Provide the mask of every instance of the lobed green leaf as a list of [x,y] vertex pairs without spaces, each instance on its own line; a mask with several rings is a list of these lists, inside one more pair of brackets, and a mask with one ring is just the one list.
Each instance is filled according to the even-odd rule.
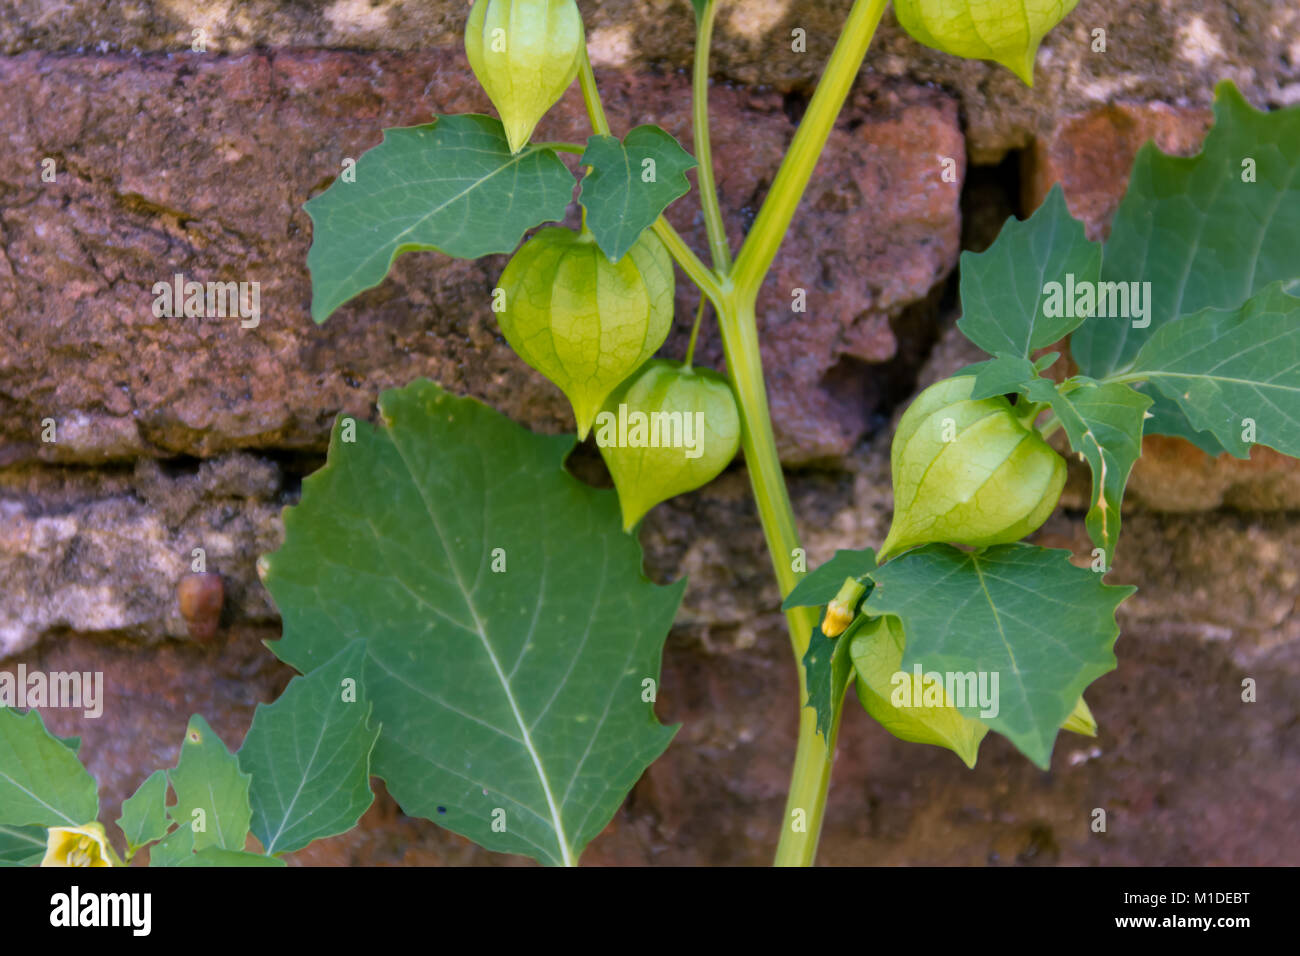
[[1032,351],[1056,342],[1084,322],[1086,316],[1075,316],[1070,309],[1061,309],[1059,315],[1049,316],[1045,307],[1045,289],[1049,282],[1064,283],[1071,274],[1075,281],[1096,282],[1101,270],[1101,246],[1087,239],[1082,224],[1070,215],[1060,185],[1055,185],[1029,220],[1008,219],[993,244],[982,253],[963,252],[960,261],[960,294],[963,314],[956,325],[966,337],[991,355],[1027,359]]
[[690,185],[684,173],[698,163],[669,133],[655,125],[641,125],[629,131],[621,142],[614,136],[591,136],[580,162],[591,169],[582,181],[579,198],[587,212],[586,223],[601,249],[611,261],[617,261],[629,250],[645,229],[652,225],[671,203],[689,191]]
[[95,820],[98,813],[97,784],[80,762],[72,745],[48,732],[38,711],[33,709],[23,714],[6,707],[0,707],[0,823],[16,826],[79,826]]
[[534,435],[474,399],[456,398],[429,381],[381,395],[382,429],[358,426],[355,443],[342,443],[336,426],[326,466],[304,482],[301,503],[285,513],[286,544],[262,561],[263,578],[284,619],[284,638],[273,646],[275,654],[306,673],[361,636],[366,639],[365,685],[382,728],[373,758],[374,769],[406,812],[426,817],[492,850],[524,854],[548,864],[570,864],[609,821],[644,768],[662,753],[676,729],[661,726],[652,710],[663,645],[685,583],[659,588],[642,575],[642,552],[635,539],[623,533],[615,493],[582,485],[562,468],[574,437]]
[[928,545],[891,560],[870,574],[876,585],[863,606],[864,614],[897,616],[904,629],[905,648],[900,668],[908,672],[918,663],[925,673],[977,674],[998,675],[997,714],[984,714],[978,702],[956,700],[957,710],[1004,735],[1038,766],[1047,770],[1056,735],[1088,684],[1117,665],[1112,647],[1118,635],[1115,608],[1137,589],[1104,585],[1099,574],[1071,565],[1068,552],[1009,543],[970,553],[947,545]]
[[325,192],[304,204],[315,228],[307,262],[312,276],[312,317],[318,323],[325,321],[341,304],[383,281],[398,254],[419,250],[437,250],[454,257],[471,258],[514,250],[526,230],[543,222],[561,220],[572,197],[573,176],[551,148],[529,146],[512,155],[500,120],[480,114],[439,116],[433,124],[385,130],[383,142],[358,158],[352,183],[338,178]]

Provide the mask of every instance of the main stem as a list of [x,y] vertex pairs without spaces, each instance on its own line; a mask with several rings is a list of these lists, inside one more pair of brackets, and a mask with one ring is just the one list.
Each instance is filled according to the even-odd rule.
[[[729,377],[740,409],[743,449],[758,512],[782,597],[788,596],[802,574],[802,551],[773,433],[761,361],[755,313],[757,293],[789,225],[835,121],[861,65],[888,0],[856,0],[804,116],[747,239],[732,265],[718,207],[707,129],[708,45],[716,0],[706,8],[699,36],[705,48],[697,51],[693,87],[696,154],[701,166],[699,181],[715,268],[708,270],[661,215],[653,227],[674,258],[715,304]],[[800,714],[797,750],[775,865],[812,865],[822,824],[840,715],[837,705],[828,735],[817,732],[815,712],[808,706],[807,675],[802,662],[819,615],[814,608],[796,608],[785,612],[798,674]],[[579,78],[593,128],[606,135],[609,129],[585,50]]]
[[[799,541],[773,435],[762,371],[755,314],[756,295],[777,251],[864,58],[888,0],[855,0],[820,82],[724,287],[725,303],[718,316],[728,369],[741,409],[743,450],[765,536],[783,599],[799,580],[793,564]],[[798,673],[800,714],[797,750],[775,863],[779,866],[808,866],[814,862],[823,819],[840,716],[838,701],[828,735],[818,733],[815,712],[808,706],[807,675],[802,662],[818,615],[813,608],[787,610],[787,620]]]

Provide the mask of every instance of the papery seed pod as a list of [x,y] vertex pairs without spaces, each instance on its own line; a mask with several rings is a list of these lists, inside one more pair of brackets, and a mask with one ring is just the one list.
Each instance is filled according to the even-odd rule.
[[516,153],[527,143],[538,121],[566,90],[578,73],[585,44],[582,20],[575,0],[477,0],[472,8],[465,31],[465,47],[470,66],[501,117],[511,151]]
[[869,621],[852,636],[850,650],[857,678],[857,694],[866,711],[892,734],[902,740],[945,747],[954,751],[970,768],[975,766],[979,745],[989,728],[980,721],[963,715],[943,688],[900,669],[905,647],[904,630],[896,617],[885,616]]
[[665,340],[672,322],[675,283],[670,256],[653,232],[645,231],[622,259],[611,263],[588,232],[577,233],[558,226],[540,230],[514,254],[498,281],[506,303],[498,318],[504,336],[519,356],[563,390],[574,409],[580,439],[586,437],[592,421],[608,394],[649,359]]
[[703,486],[721,473],[734,457],[739,447],[741,424],[735,399],[727,379],[712,370],[686,367],[679,363],[661,359],[647,362],[641,370],[609,396],[596,422],[596,441],[618,491],[625,530],[630,530],[645,513],[662,501]]
[[224,600],[224,586],[219,574],[212,572],[186,574],[178,584],[177,593],[180,612],[186,622],[190,636],[196,640],[209,641],[217,632]]
[[1081,695],[1074,709],[1062,725],[1062,729],[1068,731],[1090,737],[1097,737],[1098,725],[1083,697]]
[[944,542],[980,547],[1017,541],[1038,528],[1050,515],[1060,497],[1066,474],[1065,462],[1034,429],[1021,423],[1009,402],[1003,396],[971,401],[975,378],[968,375],[943,380],[923,391],[901,418],[891,449],[895,510],[891,528],[880,553],[882,557],[923,543]]
[[1074,8],[1078,0],[916,0],[895,0],[894,7],[900,25],[920,43],[953,55],[974,59],[992,60],[1009,68],[1028,85],[1032,86],[1036,52],[1044,36]]

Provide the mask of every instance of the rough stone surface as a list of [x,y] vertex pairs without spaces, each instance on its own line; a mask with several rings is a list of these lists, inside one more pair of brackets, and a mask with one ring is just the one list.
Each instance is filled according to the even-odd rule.
[[[490,311],[490,291],[506,257],[467,262],[428,252],[403,256],[389,279],[316,328],[309,317],[310,281],[305,262],[312,226],[300,205],[330,181],[342,162],[376,143],[383,127],[427,121],[431,114],[487,109],[482,93],[465,85],[463,55],[313,53],[161,58],[26,55],[0,61],[0,94],[18,107],[0,117],[0,196],[0,307],[9,317],[0,332],[0,464],[34,458],[57,462],[122,461],[141,455],[210,455],[237,447],[323,451],[335,413],[369,415],[374,393],[424,375],[481,398],[534,427],[557,430],[572,421],[560,393],[521,363],[505,345]],[[959,183],[943,183],[936,154],[963,155],[955,102],[942,94],[889,82],[863,85],[834,135],[759,305],[782,455],[793,464],[843,455],[866,431],[874,398],[846,373],[844,363],[888,361],[898,347],[889,321],[916,305],[911,323],[924,323],[924,302],[954,266],[960,245]],[[719,186],[737,244],[794,131],[777,94],[723,88],[712,98]],[[656,122],[689,143],[689,89],[678,76],[602,76],[607,109],[616,129]],[[262,319],[254,329],[237,319],[156,318],[153,287],[177,274],[196,281],[259,281]],[[573,140],[585,136],[585,112],[576,86],[542,124],[538,137]],[[702,250],[706,240],[696,201],[688,196],[669,216]],[[684,280],[679,283],[679,332],[667,354],[683,352],[696,298]],[[44,184],[36,173],[47,155],[56,161],[58,181]],[[699,355],[719,367],[720,348],[709,331]],[[791,311],[795,288],[807,289],[807,312]],[[50,418],[56,441],[41,441]]]
[[[1231,5],[1206,5],[1194,0],[1082,0],[1040,48],[1033,90],[1008,71],[987,62],[965,62],[919,45],[899,28],[892,9],[887,9],[866,61],[865,71],[882,77],[903,77],[957,93],[963,104],[971,153],[976,162],[993,162],[1009,150],[1024,148],[1059,114],[1118,99],[1206,105],[1217,80],[1232,77],[1252,99],[1280,106],[1300,99],[1300,8],[1278,0],[1242,0]],[[314,5],[278,0],[142,0],[112,5],[86,0],[54,5],[38,0],[0,1],[0,53],[13,54],[30,50],[179,52],[192,50],[196,30],[203,30],[209,56],[261,47],[313,46],[369,50],[421,50],[461,46],[467,5],[461,0],[335,0]],[[816,83],[849,8],[850,0],[737,0],[720,10],[711,64],[716,78],[806,95]],[[672,70],[690,67],[693,46],[693,20],[687,0],[582,0],[582,9],[595,65],[642,71],[656,66]],[[1106,32],[1106,52],[1093,51],[1098,28]],[[796,29],[803,30],[807,52],[795,52]]]
[[69,631],[130,638],[147,644],[188,634],[176,600],[180,577],[195,568],[195,548],[202,548],[202,569],[221,574],[226,598],[222,624],[273,626],[279,619],[248,558],[277,547],[281,539],[279,509],[286,500],[280,470],[274,463],[241,453],[197,464],[193,474],[170,475],[153,459],[141,459],[134,468],[95,472],[38,466],[0,471],[0,578],[11,585],[0,592],[0,659],[33,645],[43,636]]

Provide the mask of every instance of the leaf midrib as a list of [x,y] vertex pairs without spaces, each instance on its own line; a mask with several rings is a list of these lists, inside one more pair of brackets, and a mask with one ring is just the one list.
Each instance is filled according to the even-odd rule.
[[413,486],[419,495],[439,540],[440,545],[473,620],[475,630],[496,674],[521,734],[521,741],[534,765],[551,815],[551,823],[564,865],[569,866],[575,865],[559,811],[545,769],[514,695],[509,681],[487,636],[470,591],[466,587],[458,565],[448,545],[440,522],[400,443],[394,434],[392,444],[407,471]]

